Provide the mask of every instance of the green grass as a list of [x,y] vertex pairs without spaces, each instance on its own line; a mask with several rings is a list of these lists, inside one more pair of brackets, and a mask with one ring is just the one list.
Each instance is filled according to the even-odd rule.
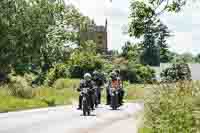
[[140,100],[142,100],[144,98],[145,86],[142,84],[129,84],[125,86],[125,99],[129,101]]
[[151,129],[147,128],[140,128],[138,132],[141,133],[153,133]]
[[3,95],[5,96],[0,95],[0,102],[1,100],[0,107],[0,112],[17,111],[15,110],[30,109],[36,108],[47,107],[48,105],[46,103],[41,101],[42,100],[34,99],[23,99],[11,96],[6,95],[8,96]]
[[[0,112],[4,112],[22,110],[29,109],[46,107],[50,106],[63,105],[71,104],[72,103],[74,99],[78,99],[78,94],[75,89],[78,85],[79,84],[79,80],[73,79],[65,79],[67,80],[62,80],[62,82],[59,81],[61,85],[60,85],[57,83],[52,87],[41,86],[37,88],[33,88],[34,97],[29,99],[21,98],[14,96],[9,95],[7,86],[1,87],[0,88]],[[59,86],[59,88],[58,88],[54,86]],[[63,88],[60,87],[63,86]]]
[[[73,103],[73,101],[78,101],[78,98],[79,94],[76,90],[79,84],[79,80],[75,79],[59,79],[54,83],[53,87],[42,86],[35,88],[33,88],[34,97],[29,99],[21,98],[14,96],[9,95],[7,86],[1,87],[0,88],[0,112],[4,112],[20,110],[38,108],[60,105],[68,105]],[[125,97],[126,101],[132,101],[136,100],[141,99],[144,97],[144,85],[125,84],[125,89],[126,93]],[[105,88],[102,95],[102,100],[104,104],[106,95]]]
[[200,123],[199,125],[200,117],[200,108],[199,104],[200,98],[199,100],[200,92],[200,82],[198,81],[188,82],[190,81],[183,81],[176,84],[162,84],[156,87],[145,97],[144,102],[145,107],[144,112],[144,127],[149,127],[150,129],[146,128],[142,128],[139,133],[165,132],[168,133],[176,132],[179,133],[179,132],[188,133],[199,132],[200,130]]
[[65,88],[61,90],[60,89],[58,90],[54,88],[45,87],[41,87],[35,92],[36,94],[35,98],[37,99],[46,100],[55,100],[55,104],[58,105],[70,104],[72,103],[74,99],[78,99],[78,95],[79,95],[76,91],[75,89],[71,88]]

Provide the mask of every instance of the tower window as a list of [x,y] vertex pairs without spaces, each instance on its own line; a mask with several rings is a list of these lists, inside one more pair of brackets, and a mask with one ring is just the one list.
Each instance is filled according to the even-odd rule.
[[102,36],[98,36],[98,39],[102,39],[103,37]]
[[100,44],[102,44],[102,41],[97,42]]

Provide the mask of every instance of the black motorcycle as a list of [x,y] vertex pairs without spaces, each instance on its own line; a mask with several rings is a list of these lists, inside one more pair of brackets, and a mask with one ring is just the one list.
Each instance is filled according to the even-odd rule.
[[89,117],[91,110],[89,99],[89,88],[83,88],[81,92],[83,98],[82,101],[82,106],[83,114],[84,116],[88,115]]
[[120,106],[119,103],[119,89],[114,88],[110,88],[111,104],[110,105],[113,110],[118,110],[116,109]]

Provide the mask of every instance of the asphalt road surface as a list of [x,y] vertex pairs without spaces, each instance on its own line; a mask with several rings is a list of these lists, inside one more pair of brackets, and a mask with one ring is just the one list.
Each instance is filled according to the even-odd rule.
[[92,116],[83,116],[81,111],[76,110],[76,106],[63,106],[59,107],[42,109],[38,109],[26,111],[15,112],[5,113],[0,114],[0,133],[112,133],[110,132],[119,133],[137,133],[136,120],[133,115],[135,114],[143,109],[143,103],[127,103],[118,110],[115,111],[111,110],[109,106],[101,105],[99,108],[92,112]]

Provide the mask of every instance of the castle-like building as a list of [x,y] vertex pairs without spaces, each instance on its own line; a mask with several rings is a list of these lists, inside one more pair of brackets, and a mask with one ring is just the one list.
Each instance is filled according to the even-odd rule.
[[92,24],[88,25],[85,31],[81,32],[81,41],[93,40],[96,43],[98,51],[101,53],[107,53],[108,49],[107,34],[107,19],[105,22],[105,25],[98,25]]

